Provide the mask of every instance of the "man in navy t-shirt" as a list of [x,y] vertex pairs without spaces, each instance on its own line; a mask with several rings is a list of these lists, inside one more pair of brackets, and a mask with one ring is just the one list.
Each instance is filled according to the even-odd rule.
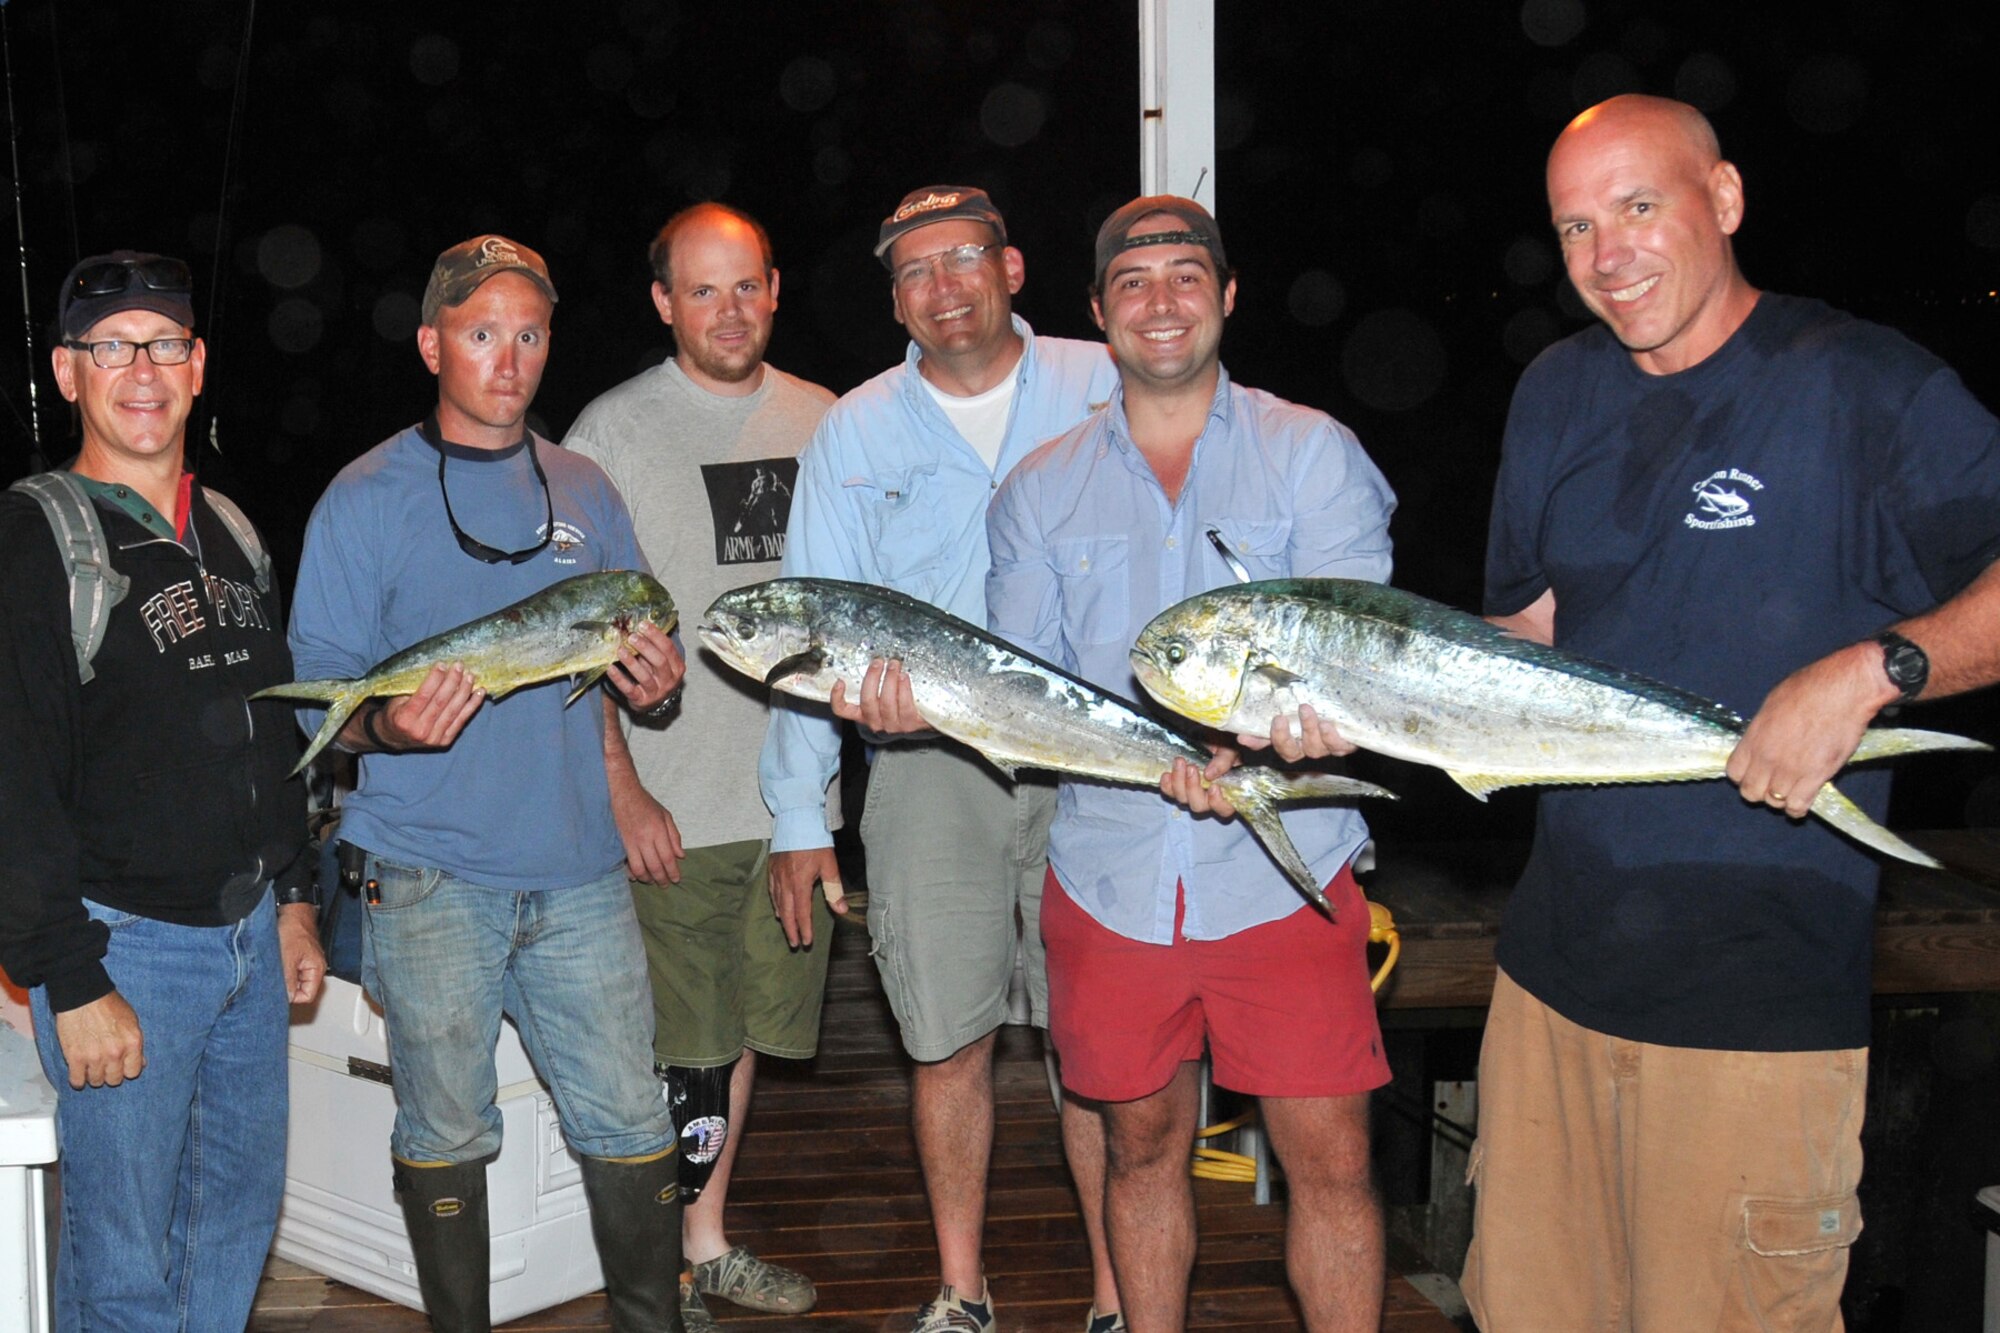
[[[1806,811],[1883,707],[1980,687],[2000,675],[2000,428],[1943,363],[1898,335],[1813,301],[1758,292],[1735,266],[1730,239],[1744,217],[1744,184],[1700,113],[1676,101],[1626,95],[1583,112],[1556,141],[1546,172],[1552,215],[1572,283],[1602,323],[1550,347],[1522,377],[1510,412],[1489,543],[1486,610],[1516,632],[1710,696],[1753,718],[1721,782],[1555,790],[1542,795],[1533,855],[1503,920],[1496,988],[1481,1059],[1476,1231],[1463,1286],[1484,1330],[1762,1328],[1835,1328],[1848,1248],[1856,1234],[1876,863]],[[1886,773],[1848,774],[1842,787],[1878,820],[1886,812]]]

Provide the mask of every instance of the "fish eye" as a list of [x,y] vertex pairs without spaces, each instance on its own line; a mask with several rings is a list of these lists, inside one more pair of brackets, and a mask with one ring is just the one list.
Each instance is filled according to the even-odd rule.
[[746,616],[739,616],[735,619],[734,631],[738,637],[746,640],[754,637],[756,632],[756,623],[750,618]]
[[1188,655],[1187,648],[1183,642],[1176,640],[1167,643],[1164,648],[1164,655],[1170,664],[1178,665],[1185,661]]

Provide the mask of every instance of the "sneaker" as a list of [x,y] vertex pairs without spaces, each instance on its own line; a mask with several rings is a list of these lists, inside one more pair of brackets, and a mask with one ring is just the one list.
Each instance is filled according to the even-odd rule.
[[736,1246],[718,1258],[693,1265],[694,1283],[701,1293],[718,1296],[744,1308],[765,1312],[802,1314],[812,1309],[816,1301],[816,1289],[810,1279],[791,1269],[759,1259],[744,1247]]
[[685,1333],[721,1333],[718,1323],[706,1307],[690,1273],[682,1273],[679,1285],[679,1305]]
[[960,1298],[948,1284],[940,1289],[939,1295],[919,1309],[910,1333],[989,1333],[996,1328],[989,1290],[982,1290],[981,1300],[973,1301]]
[[[1086,1333],[1127,1333],[1127,1328],[1121,1312],[1115,1311],[1101,1315],[1093,1304],[1087,1318]],[[692,1325],[688,1333],[693,1333]]]

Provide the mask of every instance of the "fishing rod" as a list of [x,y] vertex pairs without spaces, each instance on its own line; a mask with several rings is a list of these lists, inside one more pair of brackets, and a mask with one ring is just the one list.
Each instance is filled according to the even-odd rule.
[[30,292],[29,256],[26,240],[18,125],[14,102],[14,81],[11,57],[11,33],[7,18],[7,0],[0,0],[0,57],[4,57],[6,96],[24,324],[30,436],[29,449],[30,472],[40,472],[48,469],[42,442],[37,379],[35,373],[35,337]]
[[[243,124],[257,0],[247,0],[241,47],[239,51],[221,175],[214,241],[214,259],[207,291],[207,310],[201,326],[209,351],[213,352],[217,344],[228,230],[228,214],[233,170],[239,154],[239,129]],[[189,470],[199,475],[202,455],[200,443],[203,438],[220,455],[219,419],[206,397],[196,403],[204,423],[190,434],[194,442],[188,461]]]

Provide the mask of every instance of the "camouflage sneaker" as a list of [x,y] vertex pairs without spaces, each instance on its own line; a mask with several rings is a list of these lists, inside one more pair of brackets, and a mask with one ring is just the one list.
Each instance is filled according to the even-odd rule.
[[[1093,1304],[1087,1317],[1086,1333],[1127,1333],[1127,1328],[1121,1312],[1115,1311],[1101,1315]],[[693,1333],[692,1326],[688,1333]]]
[[718,1323],[707,1309],[690,1273],[682,1273],[679,1285],[679,1305],[685,1333],[721,1333]]
[[816,1302],[816,1289],[810,1279],[791,1269],[759,1259],[743,1246],[735,1246],[718,1258],[693,1265],[694,1284],[704,1294],[717,1296],[744,1308],[771,1313],[801,1314],[811,1310]]
[[991,1333],[996,1328],[989,1290],[983,1290],[979,1301],[963,1300],[950,1285],[942,1287],[938,1296],[919,1309],[910,1333]]

